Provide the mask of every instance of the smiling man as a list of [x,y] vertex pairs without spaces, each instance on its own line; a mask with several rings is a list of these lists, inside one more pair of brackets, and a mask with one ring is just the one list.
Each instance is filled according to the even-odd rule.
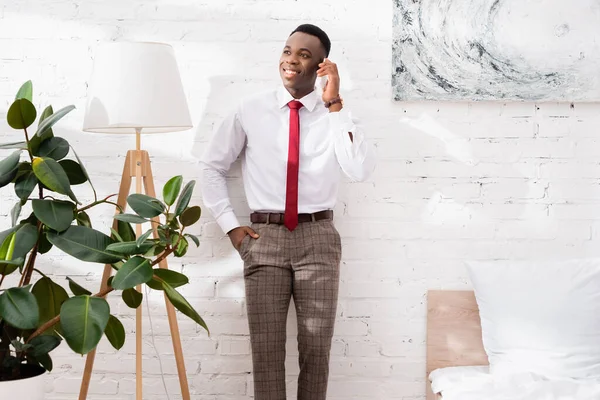
[[[279,67],[283,87],[244,99],[217,129],[202,159],[202,186],[204,202],[243,259],[247,309],[253,362],[255,400],[285,400],[286,323],[290,301],[293,296],[297,316],[299,361],[298,400],[325,400],[328,380],[329,358],[337,306],[341,252],[340,236],[333,223],[333,213],[342,172],[352,180],[361,181],[369,177],[375,166],[374,151],[345,108],[339,93],[340,81],[336,64],[327,59],[331,45],[328,36],[317,26],[305,24],[295,29],[288,38],[280,56]],[[231,205],[225,177],[231,165],[241,154],[245,193],[251,210],[251,226],[241,226]],[[315,88],[317,77],[327,76],[327,83],[321,95]]]

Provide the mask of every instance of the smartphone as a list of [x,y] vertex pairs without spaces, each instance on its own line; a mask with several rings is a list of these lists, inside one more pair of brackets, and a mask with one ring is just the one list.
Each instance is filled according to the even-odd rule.
[[326,74],[325,76],[317,77],[317,87],[322,91],[323,91],[326,85],[328,77]]

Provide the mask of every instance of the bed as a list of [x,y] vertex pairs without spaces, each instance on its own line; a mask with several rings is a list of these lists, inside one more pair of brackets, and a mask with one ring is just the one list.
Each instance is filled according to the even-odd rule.
[[438,400],[442,397],[433,393],[428,377],[431,372],[440,368],[462,366],[484,366],[489,363],[482,343],[481,325],[475,296],[473,291],[429,291],[427,298],[427,354],[426,359],[427,381],[427,400]]
[[[590,372],[588,377],[580,377],[573,375],[547,375],[540,366],[526,371],[492,372],[483,343],[480,310],[473,291],[429,291],[428,295],[426,376],[428,400],[600,400],[600,379],[597,374]],[[568,297],[559,296],[558,302],[568,302],[568,298],[575,298],[581,294],[581,299],[566,310],[573,314],[581,314],[591,321],[588,325],[594,328],[582,336],[593,340],[595,346],[571,349],[568,345],[561,359],[565,366],[569,366],[570,361],[585,354],[594,368],[598,368],[600,351],[597,344],[600,339],[599,315],[600,295],[596,284],[587,284],[583,286],[578,284],[576,292],[572,292]],[[518,302],[524,310],[537,299],[531,298],[527,301],[521,297]],[[559,326],[565,325],[567,318],[553,318],[550,325]],[[593,299],[583,295],[586,291],[595,294]],[[559,305],[553,308],[560,314]],[[513,307],[512,312],[519,314]],[[442,396],[434,392],[442,392]],[[514,297],[519,296],[513,291]]]

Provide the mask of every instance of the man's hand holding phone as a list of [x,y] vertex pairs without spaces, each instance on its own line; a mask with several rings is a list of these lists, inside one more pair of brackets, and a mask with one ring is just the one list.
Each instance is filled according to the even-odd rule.
[[324,88],[323,89],[322,99],[329,110],[333,112],[341,110],[342,106],[342,102],[339,94],[340,84],[340,78],[336,64],[326,58],[319,64],[319,68],[317,71],[317,75],[319,78],[327,75],[327,80]]

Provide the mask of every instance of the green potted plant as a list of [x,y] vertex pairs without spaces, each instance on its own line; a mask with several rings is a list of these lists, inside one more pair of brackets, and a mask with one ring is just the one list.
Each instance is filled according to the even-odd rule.
[[[199,245],[198,238],[185,231],[200,219],[200,206],[189,206],[195,182],[190,180],[182,189],[182,176],[175,176],[164,185],[162,200],[139,194],[131,194],[126,201],[134,213],[116,213],[117,229],[111,229],[110,236],[93,228],[87,211],[93,207],[104,205],[118,206],[110,200],[111,196],[99,200],[83,164],[66,139],[54,135],[52,128],[62,118],[76,107],[68,106],[55,112],[50,105],[39,116],[32,100],[32,83],[28,80],[19,90],[7,113],[8,124],[14,129],[23,130],[24,141],[0,144],[0,149],[15,149],[9,156],[0,161],[0,188],[11,185],[19,199],[11,212],[11,228],[0,233],[0,393],[29,400],[43,399],[43,373],[52,370],[51,352],[64,341],[74,352],[83,355],[93,350],[104,335],[115,349],[120,349],[125,341],[125,331],[121,322],[111,311],[105,296],[115,290],[122,291],[122,299],[129,307],[138,308],[144,296],[135,289],[138,284],[146,284],[152,289],[164,292],[175,308],[209,331],[201,316],[176,289],[190,281],[185,275],[172,270],[157,268],[158,263],[169,256],[183,257],[188,249],[188,239]],[[116,272],[110,279],[106,289],[94,294],[69,277],[66,281],[72,294],[37,267],[37,261],[53,247],[81,261],[112,265]],[[95,200],[87,205],[81,204],[71,187],[89,182]],[[152,218],[157,218],[158,239],[151,239],[152,228],[137,239],[131,224],[150,223]],[[26,219],[20,216],[26,211],[30,212]],[[37,119],[37,129],[33,132],[32,127]]]

